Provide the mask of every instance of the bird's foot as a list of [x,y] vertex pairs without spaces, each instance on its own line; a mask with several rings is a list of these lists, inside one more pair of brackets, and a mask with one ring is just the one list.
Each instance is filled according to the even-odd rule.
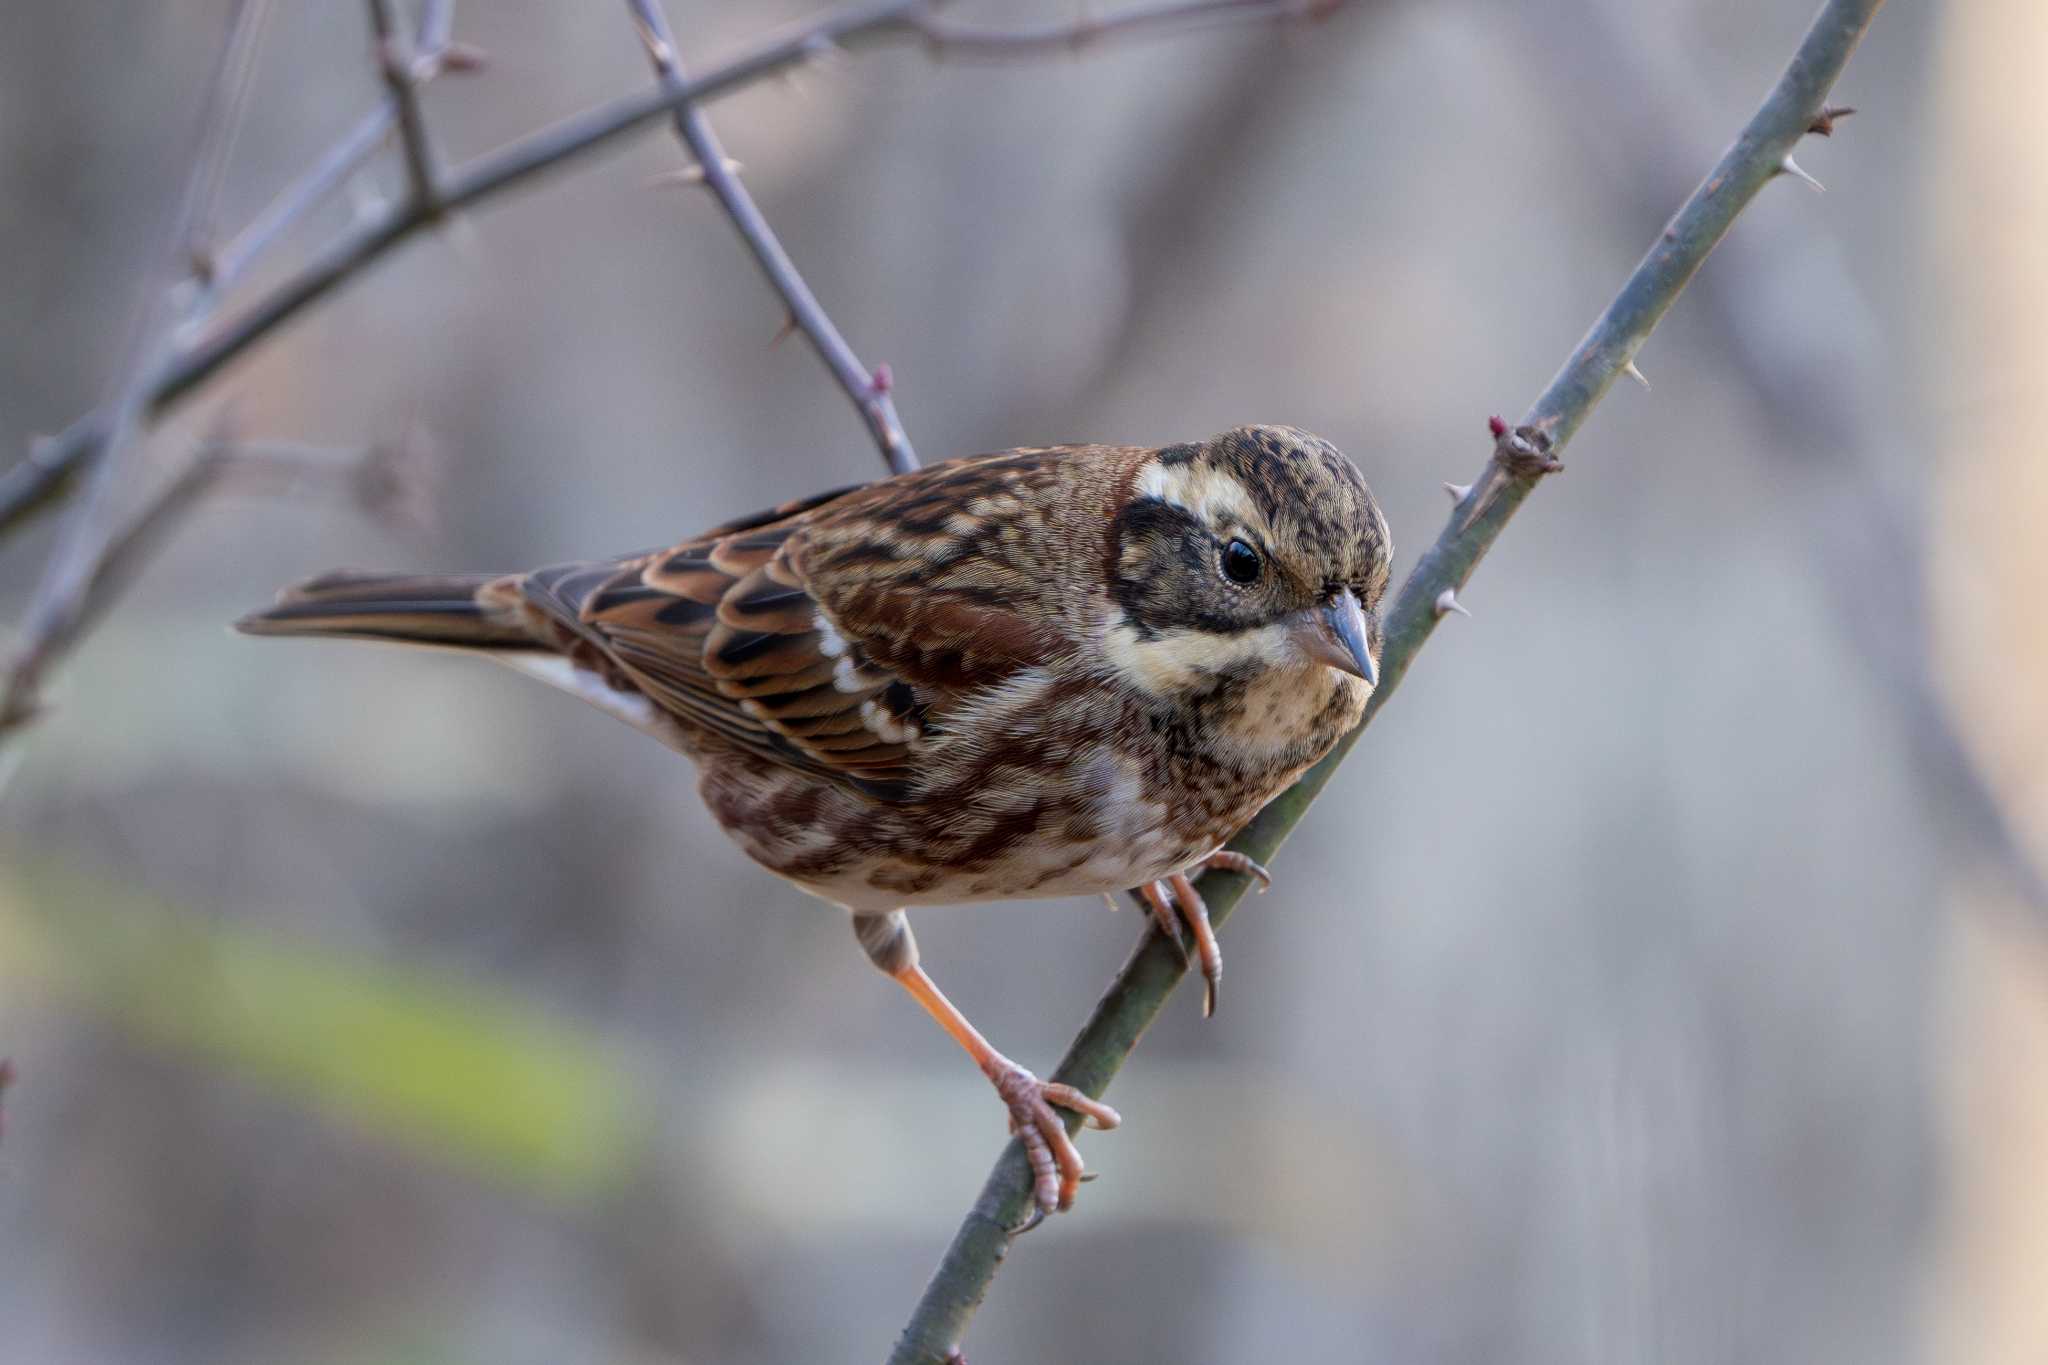
[[1009,1112],[1011,1131],[1022,1141],[1034,1178],[1034,1210],[1017,1234],[1030,1230],[1052,1212],[1069,1210],[1085,1175],[1084,1164],[1058,1109],[1080,1114],[1085,1125],[1104,1130],[1116,1128],[1122,1120],[1116,1111],[1065,1083],[1041,1081],[1030,1071],[997,1055],[985,1069]]
[[1221,955],[1205,902],[1188,874],[1213,870],[1226,871],[1258,879],[1262,893],[1273,880],[1267,870],[1244,854],[1219,848],[1183,872],[1139,888],[1162,932],[1182,950],[1184,962],[1188,961],[1187,948],[1180,935],[1180,923],[1184,920],[1193,939],[1205,979],[1204,1018],[1214,1015],[1222,967]]

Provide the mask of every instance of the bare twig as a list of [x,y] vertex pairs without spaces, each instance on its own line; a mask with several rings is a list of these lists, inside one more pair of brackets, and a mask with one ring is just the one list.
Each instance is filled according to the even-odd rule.
[[[1369,724],[1393,693],[1441,617],[1436,603],[1461,588],[1514,512],[1545,474],[1561,467],[1558,456],[1746,205],[1780,170],[1788,152],[1806,132],[1882,0],[1827,0],[1786,70],[1751,121],[1683,206],[1551,383],[1514,429],[1496,420],[1493,449],[1484,470],[1453,507],[1450,523],[1408,576],[1388,613],[1379,683],[1364,719]],[[890,1357],[891,1365],[938,1365],[955,1352],[1030,1205],[1032,1180],[1021,1148],[1014,1140],[1000,1158],[950,1245]],[[1149,928],[1053,1075],[1092,1096],[1100,1095],[1186,970],[1184,958],[1155,928]],[[1364,723],[1294,786],[1266,808],[1227,846],[1263,863],[1271,858],[1364,730]],[[1228,917],[1249,883],[1241,874],[1211,872],[1201,880],[1213,923]]]
[[[254,220],[216,253],[213,272],[223,289],[242,275],[251,263],[339,186],[381,146],[398,121],[398,101],[388,94],[302,175],[278,195]],[[418,85],[444,73],[463,73],[479,69],[485,59],[478,49],[454,42],[449,35],[453,14],[452,0],[437,0],[423,10],[413,65]]]
[[[464,210],[670,113],[803,63],[844,44],[907,35],[931,43],[928,21],[942,0],[870,0],[849,4],[760,44],[702,76],[615,98],[457,168],[439,186],[443,211]],[[145,416],[161,413],[246,349],[433,220],[418,204],[370,216],[241,313],[162,362],[149,379]],[[105,442],[104,417],[90,413],[32,450],[0,479],[0,535],[56,494],[62,481]],[[1140,7],[1093,23],[1097,32],[1120,33],[1161,25],[1170,18],[1199,18],[1211,11],[1258,18],[1326,12],[1334,0],[1274,5],[1270,0],[1198,0]],[[367,121],[296,187],[286,207],[250,226],[251,250],[224,250],[239,266],[284,228],[274,217],[290,221],[367,152],[345,149],[376,144],[384,129],[371,132]],[[463,48],[439,45],[452,69]],[[423,51],[437,51],[433,42],[421,41]]]
[[[306,172],[277,195],[239,234],[215,248],[201,231],[193,244],[192,278],[182,287],[191,291],[184,326],[203,314],[272,246],[328,196],[383,144],[397,122],[396,101],[388,96],[364,116]],[[62,493],[67,475],[105,440],[105,413],[93,411],[57,435],[36,441],[26,457],[0,477],[0,535]],[[452,42],[447,33],[453,10],[451,0],[436,0],[423,11],[417,63],[423,81],[441,73],[476,70],[483,60],[478,50]]]
[[[942,0],[868,0],[840,8],[791,30],[696,78],[615,99],[515,142],[453,171],[440,186],[443,211],[466,208],[585,154],[669,112],[700,103],[850,43],[907,35],[930,43],[925,24]],[[434,216],[415,204],[375,214],[329,245],[299,271],[198,342],[166,358],[150,377],[145,416],[161,413],[257,341],[430,223]],[[40,444],[0,480],[0,533],[62,491],[61,483],[80,462],[92,458],[108,437],[103,419],[90,413]],[[1162,22],[1155,11],[1183,15],[1214,8],[1257,17],[1278,17],[1279,5],[1270,16],[1249,0],[1206,0],[1155,6],[1096,22],[1096,28],[1120,32]],[[1319,14],[1333,1],[1293,5],[1303,15]],[[329,157],[345,167],[347,158]]]
[[[674,109],[674,129],[695,161],[702,185],[716,196],[772,286],[784,301],[790,321],[803,332],[858,412],[893,474],[918,468],[918,460],[901,423],[891,395],[892,379],[886,365],[871,372],[859,359],[808,286],[737,175],[737,166],[726,157],[708,119],[696,105],[685,103]],[[659,0],[627,0],[657,75],[666,89],[684,83],[679,55]]]
[[[395,440],[358,449],[333,449],[293,443],[245,443],[218,435],[188,454],[168,480],[112,535],[96,557],[69,630],[73,639],[101,618],[202,499],[223,492],[286,495],[314,492],[339,493],[364,514],[404,530],[420,530],[432,525],[432,448],[423,433],[414,431]],[[35,715],[38,704],[31,696],[0,722],[0,734]]]
[[[523,184],[679,108],[715,97],[814,58],[835,45],[915,32],[911,23],[942,0],[868,0],[832,11],[818,19],[761,42],[738,57],[694,79],[618,98],[520,139],[451,172],[440,186],[442,211],[451,213]],[[284,281],[211,332],[163,359],[148,378],[144,416],[160,414],[257,341],[434,221],[423,205],[410,202],[366,217]],[[92,457],[109,437],[102,417],[88,414],[48,440],[0,480],[0,532],[15,524],[19,514],[62,492],[56,485],[81,461]]]
[[[419,96],[422,74],[403,28],[398,24],[395,0],[368,0],[380,71],[395,106],[413,203],[431,217],[440,214],[437,160],[425,124]],[[430,32],[446,28],[452,21],[452,3],[439,3],[445,19],[430,15],[422,27]]]
[[188,235],[185,244],[195,273],[204,272],[206,256],[205,244],[211,237],[220,195],[255,68],[255,56],[270,7],[270,0],[256,0],[234,27],[216,78],[219,90],[220,111],[217,117],[218,135],[205,138],[187,192],[190,197],[189,218],[183,226]]
[[1344,0],[1160,0],[1154,3],[1133,6],[1108,15],[1083,17],[1069,22],[1014,28],[1003,28],[952,23],[932,16],[921,17],[914,26],[935,54],[997,60],[1035,57],[1062,51],[1076,51],[1109,41],[1165,32],[1180,33],[1232,24],[1322,19],[1338,8]]
[[104,452],[91,486],[66,519],[31,602],[21,644],[0,690],[0,731],[11,727],[37,711],[36,693],[43,671],[75,639],[104,556],[117,535],[114,502],[131,460],[149,400],[151,376],[174,345],[178,322],[169,281],[179,277],[196,227],[206,213],[248,89],[248,78],[268,8],[268,0],[240,0],[234,11],[200,122],[191,168],[172,215],[167,247],[143,288],[135,337],[120,368],[103,427]]
[[213,466],[215,488],[222,493],[285,496],[312,494],[340,497],[365,516],[396,531],[423,535],[438,525],[438,503],[442,474],[439,445],[415,422],[391,438],[360,447],[334,448],[295,442],[222,441],[211,444],[202,454]]

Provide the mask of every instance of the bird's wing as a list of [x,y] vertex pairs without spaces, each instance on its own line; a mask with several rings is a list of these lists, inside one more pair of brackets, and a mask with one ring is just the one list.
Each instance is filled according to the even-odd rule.
[[882,800],[905,800],[916,787],[915,747],[962,698],[1057,657],[1062,647],[1030,529],[1049,513],[1053,451],[967,458],[863,488],[840,490],[721,527],[669,550],[607,562],[563,565],[527,574],[520,584],[525,600],[593,649],[637,689],[680,720],[769,760],[825,775]]

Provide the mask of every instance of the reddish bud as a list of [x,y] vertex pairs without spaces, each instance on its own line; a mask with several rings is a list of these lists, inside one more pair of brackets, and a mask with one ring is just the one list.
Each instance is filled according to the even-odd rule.
[[893,387],[893,376],[890,366],[885,362],[875,366],[871,374],[866,395],[871,399],[882,397],[890,393]]
[[1494,438],[1499,439],[1507,434],[1508,427],[1504,419],[1496,415],[1488,417],[1488,426],[1490,433]]

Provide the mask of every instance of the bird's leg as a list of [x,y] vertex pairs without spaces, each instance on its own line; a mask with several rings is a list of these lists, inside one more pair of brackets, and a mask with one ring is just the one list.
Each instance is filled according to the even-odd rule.
[[1262,891],[1272,883],[1268,871],[1244,854],[1219,848],[1187,870],[1138,888],[1164,934],[1182,950],[1184,963],[1187,959],[1187,949],[1182,943],[1175,911],[1185,921],[1193,939],[1205,979],[1204,1018],[1214,1014],[1222,967],[1221,955],[1205,902],[1188,875],[1214,869],[1250,876],[1259,880]]
[[1043,1081],[996,1050],[921,968],[916,943],[902,910],[881,914],[854,914],[853,925],[858,941],[873,963],[899,983],[969,1054],[994,1086],[1009,1112],[1011,1131],[1022,1140],[1034,1177],[1034,1214],[1020,1231],[1029,1229],[1051,1212],[1070,1209],[1085,1172],[1082,1159],[1055,1107],[1079,1114],[1087,1125],[1104,1130],[1120,1124],[1118,1112],[1064,1083]]

